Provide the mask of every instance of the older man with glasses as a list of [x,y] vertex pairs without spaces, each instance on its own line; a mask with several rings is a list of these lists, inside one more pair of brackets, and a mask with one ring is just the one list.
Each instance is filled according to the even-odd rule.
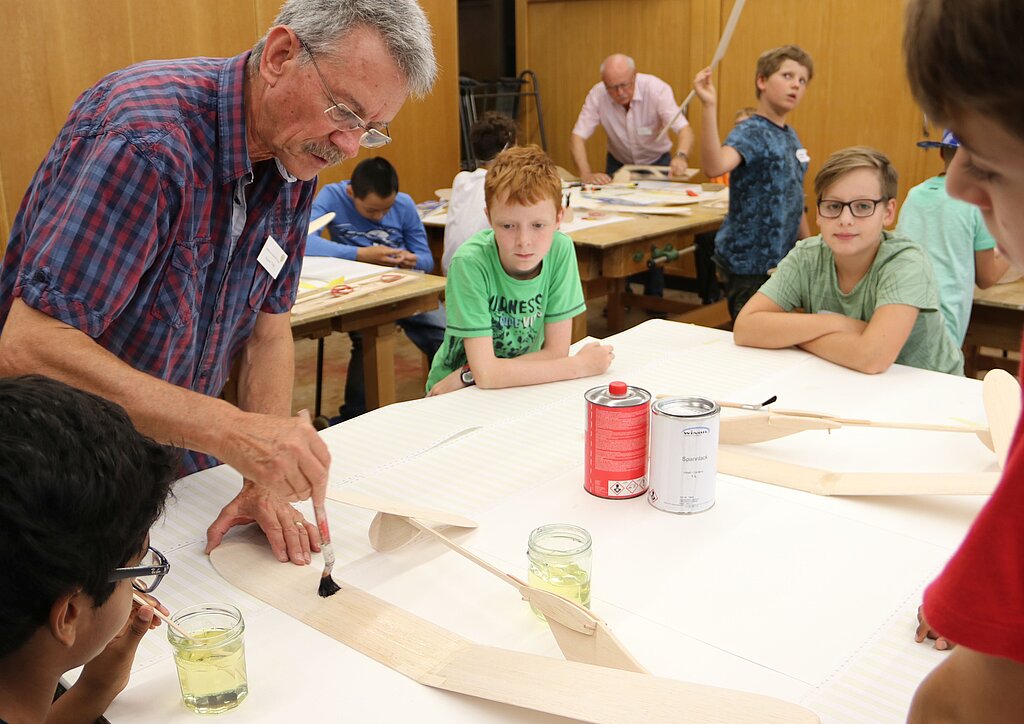
[[[679,108],[670,85],[655,76],[637,72],[634,59],[622,54],[614,54],[605,59],[600,67],[601,79],[588,93],[571,135],[571,154],[582,181],[589,184],[605,184],[610,182],[610,176],[625,164],[668,165],[673,175],[681,175],[687,170],[687,157],[693,142],[693,133],[685,117],[677,113]],[[603,126],[609,139],[605,173],[593,172],[588,161],[585,143],[599,125]],[[671,130],[679,137],[675,155],[671,154],[672,143],[662,131],[671,123]]]
[[[308,421],[290,416],[294,360],[290,321],[317,175],[322,169],[389,142],[387,127],[408,96],[428,93],[437,75],[429,25],[416,0],[287,0],[270,31],[249,51],[231,59],[201,58],[146,62],[110,74],[80,96],[33,179],[14,223],[0,275],[0,375],[41,372],[118,402],[146,435],[187,449],[182,474],[225,461],[244,475],[243,488],[208,529],[208,546],[214,548],[232,525],[256,521],[263,528],[278,559],[304,565],[320,546],[316,530],[288,502],[301,499],[323,500],[331,456]],[[235,361],[238,365],[239,406],[217,398]]]

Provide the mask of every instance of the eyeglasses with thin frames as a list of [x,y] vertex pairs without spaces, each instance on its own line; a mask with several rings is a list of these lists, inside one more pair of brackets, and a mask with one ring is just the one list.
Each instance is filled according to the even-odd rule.
[[829,219],[839,218],[845,208],[849,208],[852,216],[856,218],[868,218],[874,214],[878,204],[888,201],[887,197],[876,199],[857,199],[847,202],[843,202],[836,200],[818,200],[817,207],[819,216]]
[[634,85],[635,81],[635,77],[627,82],[614,85],[611,86],[605,85],[606,91],[611,94],[616,94],[627,90]]
[[169,573],[170,564],[166,557],[150,545],[138,566],[126,567],[115,569],[107,582],[115,582],[125,579],[133,579],[132,584],[135,589],[143,593],[150,593],[156,589],[163,577]]
[[318,65],[311,49],[301,37],[296,36],[310,59],[316,73],[327,96],[333,105],[327,108],[324,112],[341,132],[349,132],[362,128],[364,132],[358,141],[361,146],[367,148],[378,148],[388,144],[392,141],[388,131],[387,124],[379,124],[367,123],[346,105],[335,100]]

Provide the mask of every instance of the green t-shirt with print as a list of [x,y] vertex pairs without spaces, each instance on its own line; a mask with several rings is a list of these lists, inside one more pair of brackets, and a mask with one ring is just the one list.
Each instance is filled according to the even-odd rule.
[[495,357],[512,358],[540,350],[544,342],[544,325],[572,318],[586,310],[572,239],[556,231],[549,251],[542,261],[539,275],[527,280],[511,278],[501,265],[493,230],[487,229],[474,235],[461,246],[453,257],[448,272],[446,287],[447,326],[443,343],[433,360],[426,387],[428,392],[438,382],[467,363],[463,339],[469,337],[492,337]]
[[963,374],[963,355],[951,338],[940,312],[938,293],[931,265],[923,249],[915,242],[885,232],[870,269],[849,294],[840,291],[833,254],[820,235],[801,240],[780,263],[777,270],[759,290],[787,312],[799,307],[808,313],[838,313],[867,323],[879,307],[888,304],[901,304],[918,308],[919,313],[911,332],[896,361],[900,364],[954,374]]

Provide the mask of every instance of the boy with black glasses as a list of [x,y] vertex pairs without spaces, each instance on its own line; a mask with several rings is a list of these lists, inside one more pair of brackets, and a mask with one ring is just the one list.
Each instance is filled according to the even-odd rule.
[[[734,339],[739,345],[769,348],[797,346],[830,361],[868,374],[882,373],[894,363],[962,375],[963,358],[944,325],[931,264],[921,246],[883,230],[895,220],[897,175],[888,158],[877,150],[853,146],[830,155],[815,179],[820,235],[801,240],[780,263],[777,270],[741,310],[734,327]],[[798,308],[805,313],[791,313]]]
[[[126,684],[139,640],[157,623],[152,606],[133,606],[133,590],[152,591],[169,567],[165,559],[148,545],[148,531],[160,513],[180,462],[176,453],[139,434],[122,408],[106,400],[41,376],[0,379],[0,674],[0,720],[11,723],[51,721],[94,722]],[[50,707],[59,680],[66,671],[86,664],[76,684]]]

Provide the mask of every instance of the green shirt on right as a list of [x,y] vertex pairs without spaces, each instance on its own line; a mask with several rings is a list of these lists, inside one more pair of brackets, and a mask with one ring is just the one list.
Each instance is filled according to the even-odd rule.
[[786,311],[801,308],[808,313],[835,313],[866,322],[870,321],[876,309],[887,304],[901,304],[918,308],[919,312],[913,328],[896,361],[900,364],[952,374],[963,375],[963,356],[948,332],[940,311],[937,287],[931,265],[923,249],[915,242],[884,232],[873,265],[849,294],[844,294],[839,287],[833,254],[820,235],[801,240],[780,263],[777,270],[759,290]]

